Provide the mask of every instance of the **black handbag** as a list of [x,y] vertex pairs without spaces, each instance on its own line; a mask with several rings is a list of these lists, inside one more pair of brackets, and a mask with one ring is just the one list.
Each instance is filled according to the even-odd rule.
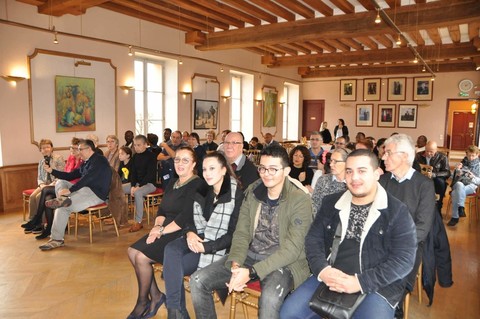
[[[334,319],[347,319],[351,318],[354,312],[364,299],[366,295],[359,292],[354,294],[342,293],[331,291],[325,283],[321,282],[311,299],[309,305],[311,309],[323,318]],[[341,223],[339,223],[337,227],[334,240],[332,246],[332,251],[330,260],[330,264],[333,265],[337,254],[341,236]]]

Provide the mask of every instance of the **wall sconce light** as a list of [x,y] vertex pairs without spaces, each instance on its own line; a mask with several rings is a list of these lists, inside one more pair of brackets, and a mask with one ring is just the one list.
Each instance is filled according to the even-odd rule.
[[15,87],[18,84],[16,83],[26,79],[25,77],[18,76],[6,75],[2,75],[1,77],[8,82],[13,86]]
[[78,67],[80,65],[87,66],[91,66],[91,62],[90,62],[83,60],[79,60],[74,63],[75,67]]
[[255,101],[254,99],[255,103],[257,106],[262,104],[263,100],[259,99],[255,99]]
[[183,91],[179,91],[179,93],[183,95],[185,98],[187,95],[191,95],[192,93],[193,92]]
[[52,30],[54,33],[54,38],[53,42],[54,44],[58,44],[59,42],[57,38],[57,34],[58,34],[56,30],[55,29],[55,25],[54,27],[53,25]]
[[123,85],[125,86],[119,86],[120,89],[121,87],[122,91],[123,89],[125,93],[127,93],[131,90],[133,90],[136,88],[133,86],[129,86]]
[[226,96],[221,96],[221,99],[222,97],[224,101],[226,101],[232,97],[228,95],[224,95]]
[[132,47],[130,44],[128,47],[129,48],[128,55],[129,56],[133,56]]
[[282,107],[284,106],[285,102],[279,102],[279,106]]

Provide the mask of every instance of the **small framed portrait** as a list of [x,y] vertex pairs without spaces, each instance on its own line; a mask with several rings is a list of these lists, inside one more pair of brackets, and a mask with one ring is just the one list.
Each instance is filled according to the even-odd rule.
[[217,129],[218,117],[218,101],[209,100],[205,100],[195,99],[194,104],[194,130],[198,130],[202,129],[209,130],[213,130]]
[[399,77],[397,78],[390,78],[388,79],[387,98],[388,101],[405,101],[406,97],[406,78],[404,77]]
[[353,79],[346,79],[344,80],[340,80],[340,101],[356,101],[356,97],[357,93],[356,90],[357,80]]
[[357,104],[356,109],[356,126],[360,127],[363,126],[373,126],[373,104]]
[[433,97],[433,81],[431,81],[431,78],[427,77],[419,77],[413,79],[413,100],[416,101],[431,101]]
[[394,104],[380,104],[379,103],[378,108],[377,127],[388,127],[392,128],[395,127],[396,123],[395,119],[396,113],[396,105]]
[[396,125],[400,128],[416,128],[417,126],[418,110],[418,105],[416,104],[400,104],[399,106],[398,117],[398,125]]
[[381,97],[381,79],[379,78],[372,78],[370,79],[364,79],[363,84],[364,82],[363,93],[363,100],[366,101],[380,101]]

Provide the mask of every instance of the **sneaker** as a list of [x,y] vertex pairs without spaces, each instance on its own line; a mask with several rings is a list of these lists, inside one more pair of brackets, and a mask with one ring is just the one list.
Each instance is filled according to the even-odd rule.
[[24,233],[27,234],[33,233],[32,232],[37,234],[42,232],[43,231],[43,227],[40,225],[31,225],[33,226],[28,226],[28,227],[24,229]]
[[31,221],[29,221],[21,225],[22,228],[30,228],[34,226]]
[[447,226],[454,226],[459,222],[459,218],[451,218],[451,219],[447,224]]
[[35,237],[37,240],[41,240],[46,238],[49,237],[51,233],[49,232],[51,231],[43,230],[43,232],[39,235]]
[[60,196],[62,197],[52,199],[45,202],[46,207],[53,209],[56,209],[60,207],[66,207],[70,206],[72,202],[70,198],[65,196]]
[[33,234],[41,234],[43,232],[44,228],[41,224],[40,226],[35,227],[32,231]]
[[464,207],[460,207],[462,206],[458,207],[459,218],[460,217],[466,217],[466,215]]
[[64,241],[62,240],[55,240],[51,239],[45,244],[38,247],[43,251],[46,251],[61,247],[65,246],[64,245]]

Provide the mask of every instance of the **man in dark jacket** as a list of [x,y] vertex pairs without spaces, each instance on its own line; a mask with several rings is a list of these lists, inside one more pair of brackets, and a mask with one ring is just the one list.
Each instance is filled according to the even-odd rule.
[[237,177],[240,180],[242,189],[244,190],[251,184],[258,179],[258,175],[257,170],[255,166],[243,153],[243,144],[244,140],[243,135],[237,132],[230,132],[226,137],[223,144],[225,156],[228,162],[231,166]]
[[421,165],[427,165],[431,166],[431,169],[427,171],[425,175],[433,180],[435,189],[435,193],[439,195],[439,199],[437,202],[438,209],[441,211],[443,205],[443,201],[445,194],[447,186],[446,180],[450,177],[451,174],[449,166],[448,159],[446,155],[442,153],[437,151],[437,143],[431,140],[426,144],[424,152],[420,152],[416,154],[416,161]]
[[[95,144],[90,140],[80,140],[78,148],[81,157],[84,162],[81,167],[69,173],[55,170],[46,165],[44,167],[46,171],[59,179],[55,186],[57,198],[51,200],[46,202],[46,206],[55,209],[54,218],[51,233],[51,240],[38,248],[44,251],[49,250],[64,246],[64,233],[69,219],[70,213],[81,211],[91,206],[97,205],[107,200],[110,187],[112,171],[106,157],[95,152]],[[67,181],[81,178],[74,184]]]
[[[313,275],[308,279],[287,298],[281,309],[281,319],[304,318],[312,318],[314,314],[309,305],[309,301],[319,285],[326,284],[332,291],[349,294],[360,292],[367,295],[354,313],[354,318],[384,319],[393,318],[394,308],[402,298],[406,279],[414,264],[416,247],[415,226],[406,206],[383,189],[378,182],[381,173],[375,153],[362,149],[350,153],[346,161],[346,181],[348,189],[345,193],[338,193],[325,197],[305,240],[306,255]],[[340,240],[337,251],[332,250],[334,239],[338,235]]]

